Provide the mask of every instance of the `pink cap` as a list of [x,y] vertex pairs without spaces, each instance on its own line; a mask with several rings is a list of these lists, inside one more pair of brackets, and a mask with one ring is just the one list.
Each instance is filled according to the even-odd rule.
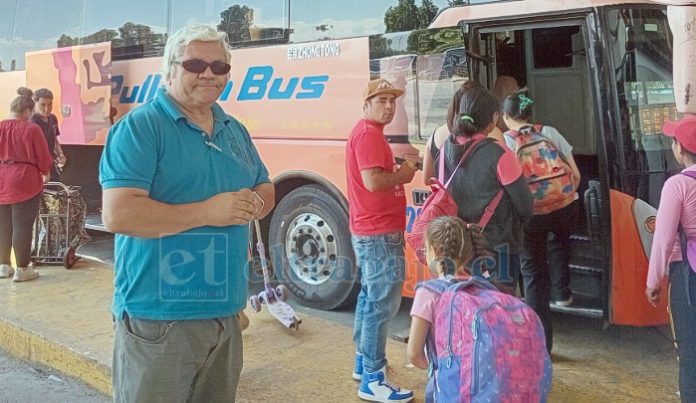
[[672,121],[665,123],[662,130],[665,135],[676,138],[678,141],[684,148],[692,153],[696,154],[696,116],[692,115],[689,115],[677,121]]

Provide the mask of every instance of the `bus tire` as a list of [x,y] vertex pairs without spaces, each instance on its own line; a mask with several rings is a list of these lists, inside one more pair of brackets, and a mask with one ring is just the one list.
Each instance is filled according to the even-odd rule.
[[306,306],[324,310],[338,309],[354,304],[359,288],[359,271],[356,265],[350,237],[348,216],[336,199],[320,185],[305,185],[291,191],[277,205],[270,224],[269,234],[270,254],[274,267],[281,267],[276,272],[279,281],[286,285],[297,301]]

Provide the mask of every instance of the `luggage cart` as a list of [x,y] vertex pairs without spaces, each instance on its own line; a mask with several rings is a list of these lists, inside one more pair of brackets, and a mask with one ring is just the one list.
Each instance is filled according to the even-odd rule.
[[67,269],[71,268],[80,257],[76,252],[77,248],[85,244],[90,238],[84,227],[86,215],[86,207],[78,186],[68,186],[60,182],[49,182],[44,185],[40,203],[39,213],[35,222],[32,259],[35,263],[46,264],[61,264]]

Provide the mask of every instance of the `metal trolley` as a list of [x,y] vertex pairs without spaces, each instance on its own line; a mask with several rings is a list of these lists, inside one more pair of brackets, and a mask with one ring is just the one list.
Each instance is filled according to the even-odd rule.
[[75,251],[90,239],[84,228],[86,213],[85,203],[81,195],[79,186],[68,186],[60,182],[48,182],[44,186],[40,203],[39,212],[34,227],[33,250],[32,258],[35,263],[46,264],[62,264],[66,268],[71,268],[80,257]]

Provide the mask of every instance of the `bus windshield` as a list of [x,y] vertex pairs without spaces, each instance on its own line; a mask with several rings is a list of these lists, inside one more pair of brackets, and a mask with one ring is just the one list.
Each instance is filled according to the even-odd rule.
[[671,150],[671,140],[661,133],[663,122],[677,118],[672,73],[672,38],[665,9],[647,8],[614,9],[608,12],[608,32],[610,41],[609,48],[613,54],[620,111],[626,170],[649,173],[671,171],[678,168]]

